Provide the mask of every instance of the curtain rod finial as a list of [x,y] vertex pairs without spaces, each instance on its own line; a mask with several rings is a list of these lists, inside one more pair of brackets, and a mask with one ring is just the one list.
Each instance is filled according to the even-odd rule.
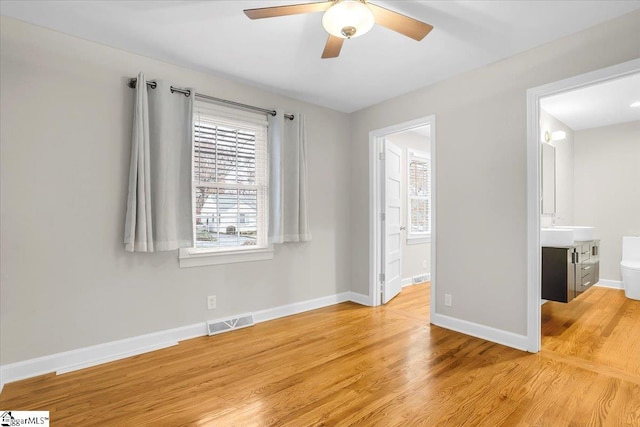
[[128,86],[131,88],[136,88],[137,80],[137,78],[131,78],[129,81]]

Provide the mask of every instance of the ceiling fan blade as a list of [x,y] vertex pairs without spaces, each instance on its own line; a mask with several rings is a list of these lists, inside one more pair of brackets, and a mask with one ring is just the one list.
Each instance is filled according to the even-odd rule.
[[345,39],[331,35],[330,34],[325,47],[322,56],[323,59],[328,58],[334,58],[339,56],[343,43]]
[[243,10],[244,12],[250,19],[256,19],[267,18],[299,14],[319,12],[325,11],[335,3],[332,1],[321,2],[304,4],[300,4],[281,6],[261,8]]
[[418,41],[422,40],[434,27],[421,21],[415,19],[370,3],[367,4],[374,14],[375,20],[376,23]]

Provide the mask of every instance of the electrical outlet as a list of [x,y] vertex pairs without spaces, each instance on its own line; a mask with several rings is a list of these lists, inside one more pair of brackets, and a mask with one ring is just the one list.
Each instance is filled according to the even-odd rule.
[[451,307],[452,305],[452,295],[450,294],[445,294],[445,306],[447,306]]
[[427,268],[427,260],[423,260],[422,265],[423,268]]
[[214,295],[210,296],[208,296],[207,301],[208,308],[209,310],[216,309],[217,301],[216,296]]

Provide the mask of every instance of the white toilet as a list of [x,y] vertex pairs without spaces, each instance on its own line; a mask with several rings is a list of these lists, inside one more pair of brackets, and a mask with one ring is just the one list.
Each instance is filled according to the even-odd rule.
[[626,297],[631,299],[640,300],[640,237],[624,236],[622,244],[622,254],[621,269],[623,285]]

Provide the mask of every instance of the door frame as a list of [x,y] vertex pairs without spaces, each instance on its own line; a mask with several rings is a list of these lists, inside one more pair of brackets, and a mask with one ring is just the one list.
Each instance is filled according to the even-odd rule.
[[541,350],[541,270],[540,229],[540,194],[541,189],[540,180],[541,175],[540,166],[541,149],[540,126],[540,102],[541,98],[615,79],[640,72],[640,58],[630,61],[536,87],[527,90],[527,325],[528,351],[535,353]]
[[431,233],[430,312],[435,314],[436,264],[436,187],[436,115],[431,115],[371,131],[369,135],[369,192],[370,196],[369,209],[369,301],[371,306],[381,306],[381,290],[378,276],[382,266],[380,214],[382,210],[382,201],[381,192],[385,190],[381,184],[381,170],[379,153],[383,151],[383,139],[390,135],[424,126],[430,126],[431,183]]

